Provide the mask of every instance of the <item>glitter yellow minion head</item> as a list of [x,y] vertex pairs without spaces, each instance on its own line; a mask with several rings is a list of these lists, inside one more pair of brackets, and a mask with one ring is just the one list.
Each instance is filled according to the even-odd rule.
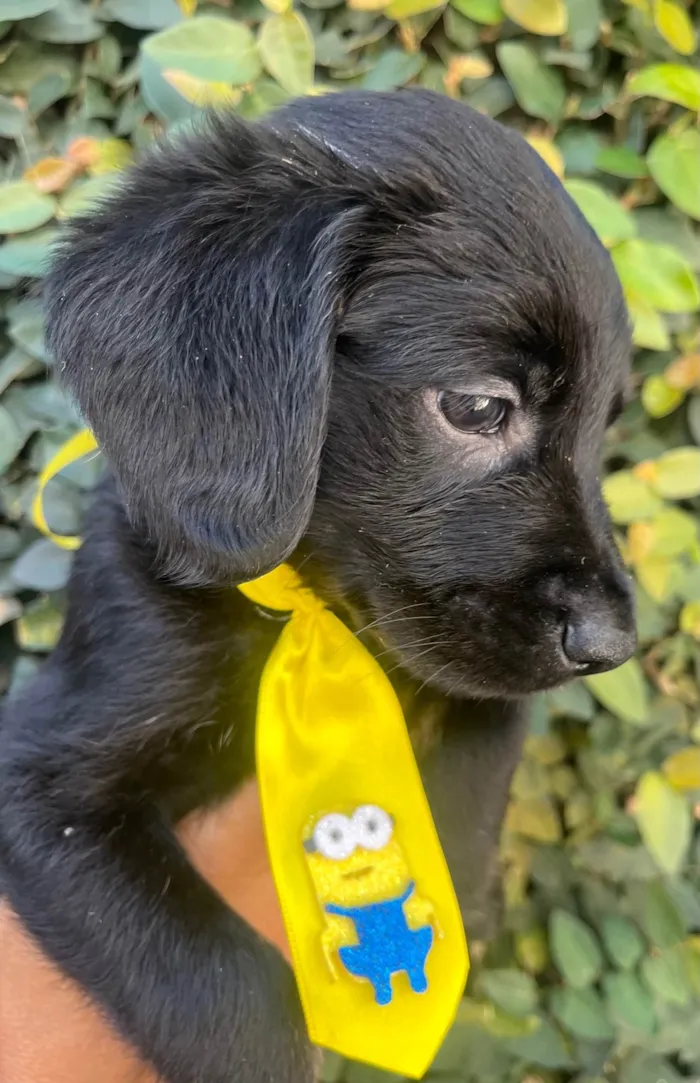
[[410,880],[409,869],[401,848],[395,836],[393,819],[385,810],[373,805],[361,805],[349,815],[335,812],[325,815],[316,823],[312,833],[304,842],[308,865],[318,899],[321,904],[334,903],[350,906],[379,902],[397,895]]

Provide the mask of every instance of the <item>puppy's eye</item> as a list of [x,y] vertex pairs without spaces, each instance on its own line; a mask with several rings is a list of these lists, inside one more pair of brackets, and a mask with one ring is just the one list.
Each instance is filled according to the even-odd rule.
[[448,423],[461,432],[486,435],[498,432],[505,422],[512,404],[508,400],[496,397],[452,391],[441,391],[438,396],[438,406]]

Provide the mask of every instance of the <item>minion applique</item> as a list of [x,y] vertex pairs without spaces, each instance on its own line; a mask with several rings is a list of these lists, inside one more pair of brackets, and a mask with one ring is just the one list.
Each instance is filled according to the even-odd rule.
[[387,812],[375,805],[364,805],[355,809],[351,816],[331,812],[320,819],[304,845],[317,897],[327,917],[322,939],[324,955],[334,976],[340,978],[338,961],[350,976],[371,982],[377,1005],[389,1005],[393,998],[392,977],[404,973],[414,994],[425,993],[428,987],[425,967],[437,930],[432,904],[418,895],[400,844],[394,835],[394,822]]

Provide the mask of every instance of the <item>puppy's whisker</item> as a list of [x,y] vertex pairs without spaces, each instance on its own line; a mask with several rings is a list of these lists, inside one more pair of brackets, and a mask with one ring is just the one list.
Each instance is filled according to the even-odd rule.
[[[449,648],[450,645],[448,641],[442,640],[428,646],[426,649],[416,654],[412,654],[408,660],[411,666],[414,666],[416,661],[430,652],[439,648]],[[389,675],[406,663],[403,660],[384,672]]]
[[[397,614],[405,613],[407,610],[423,606],[426,604],[421,602],[419,603],[413,603],[402,606],[379,617],[370,622],[353,633],[356,637],[373,628],[386,623],[390,623],[389,618],[393,618]],[[413,619],[421,619],[417,617]]]
[[392,646],[374,655],[375,659],[379,659],[387,655],[399,653],[405,655],[416,648],[428,645],[434,646],[442,644],[447,645],[442,635],[435,634],[435,635],[423,638],[407,644],[403,644]]
[[420,684],[415,694],[417,695],[429,684],[430,684],[452,664],[448,661],[436,670]]

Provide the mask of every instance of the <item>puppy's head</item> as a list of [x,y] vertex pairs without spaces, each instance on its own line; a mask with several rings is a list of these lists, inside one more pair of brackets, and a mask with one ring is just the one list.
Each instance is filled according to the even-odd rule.
[[604,429],[620,404],[630,346],[624,306],[611,261],[557,181],[519,136],[445,98],[411,90],[388,95],[334,95],[294,103],[256,127],[229,117],[148,156],[100,211],[70,227],[48,285],[49,341],[66,378],[111,460],[133,521],[153,539],[163,573],[191,585],[253,578],[296,553],[328,599],[350,601],[414,675],[454,691],[485,696],[519,694],[620,664],[634,647],[632,603],[600,494],[599,465]]

